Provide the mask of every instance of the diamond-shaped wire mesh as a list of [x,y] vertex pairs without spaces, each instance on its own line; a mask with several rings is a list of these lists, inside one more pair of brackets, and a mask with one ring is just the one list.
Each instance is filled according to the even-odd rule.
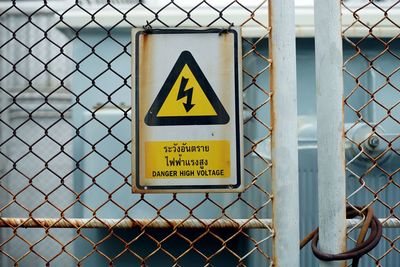
[[[400,186],[398,169],[400,157],[398,143],[400,124],[399,102],[400,90],[400,51],[399,47],[400,25],[399,15],[400,1],[343,1],[342,12],[351,16],[353,20],[343,31],[345,56],[344,67],[345,89],[346,93],[344,102],[345,104],[347,155],[347,200],[349,205],[364,205],[373,206],[374,210],[378,217],[387,221],[391,219],[399,219],[398,207],[400,203],[398,198]],[[362,259],[362,266],[396,266],[400,265],[398,242],[400,234],[399,229],[393,228],[383,229],[383,236],[377,248]],[[349,246],[354,246],[357,230],[351,228],[348,235]],[[383,32],[388,28],[391,32]]]
[[[272,230],[259,220],[271,217],[270,161],[265,158],[271,133],[269,111],[271,93],[267,86],[269,74],[267,9],[268,1],[224,1],[219,4],[209,1],[128,1],[53,1],[0,1],[0,221],[3,227],[0,233],[0,266],[40,266],[44,265],[65,266],[107,266],[111,265],[158,266],[259,266],[272,264]],[[241,193],[217,194],[131,194],[131,102],[131,52],[130,29],[148,24],[152,26],[228,27],[232,23],[243,28],[243,77],[245,117],[244,125],[245,169],[245,191]]]

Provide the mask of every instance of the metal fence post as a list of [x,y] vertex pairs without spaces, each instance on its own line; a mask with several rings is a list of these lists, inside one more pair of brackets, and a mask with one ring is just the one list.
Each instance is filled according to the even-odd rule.
[[[343,88],[343,75],[342,71],[343,59],[341,29],[341,5],[339,0],[333,1],[320,1],[314,0],[315,20],[316,85],[317,93],[318,154],[318,191],[320,240],[319,244],[321,251],[329,253],[338,253],[345,251],[346,241],[346,223],[345,168],[344,135]],[[344,266],[346,262],[319,262],[322,267]]]
[[273,130],[272,141],[272,159],[273,163],[272,172],[273,203],[274,247],[275,266],[288,266],[292,267],[299,266],[299,202],[298,179],[297,122],[297,99],[296,76],[295,23],[294,0],[271,0],[269,10],[269,18],[271,33],[269,41],[270,51],[270,57],[272,58],[271,77],[270,81],[273,94],[271,103],[272,113],[272,126]]

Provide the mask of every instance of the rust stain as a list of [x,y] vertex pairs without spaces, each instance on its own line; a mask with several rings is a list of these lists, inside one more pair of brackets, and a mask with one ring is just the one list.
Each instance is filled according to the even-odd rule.
[[342,98],[342,102],[341,100],[342,110],[341,108],[342,114],[341,113],[343,125],[342,128],[342,137],[343,139],[347,136],[346,135],[344,124],[344,120],[345,106],[346,105],[345,100],[343,95]]
[[140,70],[138,75],[140,87],[139,90],[139,100],[142,105],[140,105],[140,114],[139,118],[142,123],[143,119],[148,107],[145,106],[152,99],[149,99],[149,94],[145,93],[151,85],[152,69],[152,65],[154,61],[152,53],[151,44],[151,35],[146,33],[141,35],[139,49],[140,60],[139,61]]
[[[271,149],[275,146],[274,133],[273,135],[275,122],[276,113],[275,115],[274,100],[275,81],[274,60],[272,50],[273,45],[274,45],[272,41],[273,29],[271,26],[270,29],[268,41],[268,49],[269,53],[268,58],[271,60],[270,65],[270,79],[269,83],[270,91],[270,100],[271,132],[272,135],[271,140]],[[268,22],[270,26],[272,23],[272,5],[270,1],[268,4]],[[273,165],[272,163],[272,167],[273,169]],[[272,161],[273,163],[273,158]]]
[[[139,105],[138,123],[139,127],[139,135],[144,136],[148,135],[148,129],[144,122],[144,118],[148,110],[152,100],[151,98],[151,94],[148,93],[152,85],[153,81],[154,66],[155,62],[153,53],[152,42],[153,35],[144,33],[140,36],[139,41],[139,73],[138,71],[139,87],[137,89]],[[139,147],[140,145],[139,151],[143,151],[144,142],[140,142]],[[143,169],[142,165],[137,167]],[[136,156],[140,158],[140,154]],[[138,189],[137,192],[141,192]]]
[[[346,170],[346,165],[345,146],[346,134],[344,124],[344,119],[345,101],[344,96],[342,96],[341,104],[342,106],[341,112],[343,113],[341,114],[342,120],[342,148],[341,155],[342,169],[343,167],[342,171],[344,174],[345,176]],[[341,251],[344,252],[347,250],[347,234],[345,230],[344,232],[344,236],[342,236],[342,238]],[[347,261],[343,261],[341,264],[342,267],[348,266],[347,265]],[[344,221],[346,221],[346,214],[344,214]],[[347,206],[345,202],[343,206]],[[346,202],[346,199],[343,201]]]
[[[268,56],[271,61],[270,64],[270,79],[269,83],[270,91],[270,104],[271,140],[271,152],[272,152],[276,144],[274,132],[276,115],[274,109],[275,111],[274,96],[274,88],[275,88],[274,84],[275,80],[274,63],[272,49],[273,45],[272,38],[273,32],[273,28],[271,27],[272,23],[272,14],[273,16],[271,0],[268,3],[268,14],[266,14],[268,17],[268,23],[270,27],[268,42],[268,48],[269,54]],[[275,180],[276,179],[275,170],[274,166],[275,166],[274,158],[271,153],[271,170],[272,190],[271,203],[272,201],[272,228],[273,232],[272,261],[272,266],[277,265],[277,255],[275,243],[276,241],[275,220],[276,218],[276,206],[277,206],[274,202],[276,189]]]
[[220,100],[223,101],[226,99],[229,99],[232,94],[232,85],[230,81],[234,81],[233,69],[229,69],[228,66],[234,66],[233,59],[234,61],[231,51],[233,51],[233,34],[229,33],[223,33],[219,37],[219,71],[220,79],[218,79],[221,94],[220,96]]

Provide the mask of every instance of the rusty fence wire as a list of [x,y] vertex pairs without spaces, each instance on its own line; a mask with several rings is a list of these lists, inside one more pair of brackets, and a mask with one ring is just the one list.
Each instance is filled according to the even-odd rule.
[[[400,145],[399,147],[400,127],[400,24],[399,15],[400,1],[342,1],[342,11],[345,17],[352,19],[343,23],[347,25],[343,30],[344,46],[344,55],[345,101],[347,177],[347,202],[351,205],[367,205],[373,207],[377,215],[384,224],[383,236],[377,248],[362,259],[362,266],[399,266],[400,262],[399,237],[400,239],[399,210],[400,201],[399,196],[400,185],[399,180]],[[348,233],[348,241],[350,246],[354,246],[357,230],[353,224]]]
[[[269,115],[271,93],[267,86],[269,74],[267,9],[268,1],[205,1],[108,1],[97,0],[55,1],[0,1],[0,227],[0,266],[7,266],[249,266],[272,265],[272,229],[270,223],[272,204],[270,181],[271,162],[266,157],[271,132]],[[131,107],[131,45],[130,30],[148,24],[152,26],[228,27],[232,23],[243,28],[244,131],[245,163],[245,189],[244,193],[166,194],[131,194]],[[387,170],[384,174],[390,186],[397,186]]]

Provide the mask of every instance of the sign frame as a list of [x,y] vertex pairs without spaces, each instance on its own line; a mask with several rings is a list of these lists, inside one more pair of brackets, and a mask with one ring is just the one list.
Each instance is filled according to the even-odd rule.
[[[200,192],[241,192],[244,190],[243,177],[243,111],[242,80],[241,29],[236,27],[225,28],[189,28],[182,27],[178,28],[162,28],[140,29],[132,29],[132,108],[132,189],[133,193],[172,193],[179,192],[183,193]],[[234,88],[232,93],[234,94],[234,114],[229,114],[235,125],[235,144],[234,144],[236,156],[235,161],[229,163],[234,165],[235,173],[235,182],[224,184],[203,184],[199,185],[191,184],[154,185],[142,183],[144,178],[140,176],[140,171],[141,161],[146,159],[140,157],[140,147],[141,143],[140,128],[143,123],[139,117],[140,107],[141,103],[140,98],[140,85],[141,79],[140,74],[140,39],[152,34],[159,34],[163,35],[170,34],[180,34],[187,35],[189,39],[191,34],[216,34],[219,36],[226,34],[233,34],[233,46]],[[212,181],[216,179],[224,179],[222,178],[197,178],[200,179],[208,179]],[[170,178],[172,179],[160,178],[167,181],[173,179],[177,180],[182,178]],[[196,140],[200,142],[208,140]],[[166,140],[166,142],[171,141],[175,140]],[[183,126],[178,124],[177,126]]]

